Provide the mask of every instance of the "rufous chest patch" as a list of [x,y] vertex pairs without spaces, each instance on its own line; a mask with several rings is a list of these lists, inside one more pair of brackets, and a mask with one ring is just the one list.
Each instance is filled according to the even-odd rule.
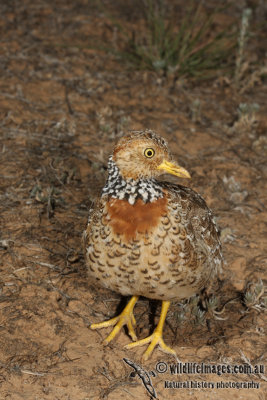
[[145,233],[150,231],[157,226],[162,216],[166,214],[167,204],[167,198],[163,197],[153,202],[145,203],[140,198],[132,205],[126,200],[122,200],[111,198],[107,203],[107,208],[108,216],[110,217],[109,224],[112,228],[114,233],[122,235],[128,240],[134,239],[137,233]]

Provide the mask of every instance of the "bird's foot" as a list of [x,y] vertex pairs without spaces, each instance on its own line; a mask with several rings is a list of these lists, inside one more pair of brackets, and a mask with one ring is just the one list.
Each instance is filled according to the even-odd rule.
[[174,355],[176,358],[176,352],[171,348],[164,343],[162,336],[162,332],[158,329],[156,328],[152,335],[148,336],[148,337],[129,344],[124,347],[128,349],[129,349],[133,348],[137,346],[141,346],[150,343],[148,347],[142,357],[142,360],[145,361],[148,359],[156,346],[159,345],[160,349],[166,353]]
[[111,326],[115,326],[109,336],[104,340],[104,344],[108,344],[112,340],[113,340],[123,326],[126,325],[128,329],[128,332],[134,342],[137,338],[133,328],[136,324],[135,318],[133,314],[133,310],[134,306],[138,299],[138,296],[133,296],[129,302],[124,309],[118,316],[106,321],[99,323],[93,324],[89,327],[92,329],[99,329]]

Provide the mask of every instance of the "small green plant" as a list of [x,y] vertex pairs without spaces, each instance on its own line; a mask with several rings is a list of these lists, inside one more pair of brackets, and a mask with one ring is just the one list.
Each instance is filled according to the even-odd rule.
[[224,314],[225,308],[223,307],[224,308],[220,311],[218,311],[219,303],[219,299],[215,296],[213,296],[208,299],[207,299],[205,303],[207,310],[208,314],[218,320],[225,320],[228,318],[226,317],[221,317],[220,315]]
[[204,325],[204,324],[206,320],[206,314],[204,310],[202,310],[197,306],[193,308],[192,311],[193,320],[196,325]]
[[125,50],[120,53],[124,58],[132,63],[139,68],[149,69],[159,71],[166,73],[174,73],[178,76],[208,77],[215,74],[217,70],[226,67],[233,49],[237,43],[235,34],[229,28],[214,34],[214,28],[213,24],[215,12],[210,15],[205,14],[201,2],[192,1],[186,13],[179,22],[170,17],[167,21],[164,1],[143,0],[144,22],[145,22],[144,29],[138,30],[135,28],[131,36],[122,26],[117,24],[117,26],[126,37],[126,42]]
[[238,107],[237,112],[238,118],[236,122],[234,123],[233,128],[236,131],[243,130],[247,130],[253,131],[257,124],[257,120],[256,113],[259,111],[260,107],[257,103],[250,103],[252,104],[244,103],[240,103]]
[[248,116],[251,118],[253,117],[255,113],[259,111],[260,107],[257,103],[253,103],[249,104],[245,103],[240,103],[237,110],[239,118],[243,118],[244,116]]
[[[260,106],[256,103],[240,103],[237,109],[237,118],[233,125],[227,129],[230,135],[239,132],[245,132],[243,131],[249,132],[253,134],[258,124],[257,116],[257,112],[260,110]],[[231,186],[236,185],[235,190],[230,188],[230,192],[240,192],[240,186],[238,189],[233,177],[229,179],[226,176],[224,179],[224,183],[227,184],[229,183]],[[230,182],[231,179],[233,180]]]
[[266,311],[267,309],[267,297],[263,295],[265,292],[265,288],[261,279],[259,279],[258,282],[254,283],[248,283],[246,290],[244,294],[244,303],[247,308],[247,310],[254,309],[260,312],[261,311]]

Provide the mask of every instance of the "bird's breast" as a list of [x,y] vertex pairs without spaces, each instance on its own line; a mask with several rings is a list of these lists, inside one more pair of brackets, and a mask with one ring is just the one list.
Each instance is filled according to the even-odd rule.
[[106,206],[107,210],[108,225],[109,225],[115,234],[118,234],[128,241],[135,239],[138,233],[149,233],[159,224],[160,220],[167,212],[167,198],[163,197],[153,202],[144,203],[140,198],[132,205],[126,200],[121,200],[113,198],[109,199]]

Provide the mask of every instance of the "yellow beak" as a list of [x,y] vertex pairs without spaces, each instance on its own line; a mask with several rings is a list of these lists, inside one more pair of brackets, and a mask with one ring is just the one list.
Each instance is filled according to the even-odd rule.
[[191,177],[188,171],[182,167],[174,163],[169,162],[165,160],[163,160],[163,161],[157,168],[157,169],[162,170],[167,173],[183,178],[187,178],[190,179]]

